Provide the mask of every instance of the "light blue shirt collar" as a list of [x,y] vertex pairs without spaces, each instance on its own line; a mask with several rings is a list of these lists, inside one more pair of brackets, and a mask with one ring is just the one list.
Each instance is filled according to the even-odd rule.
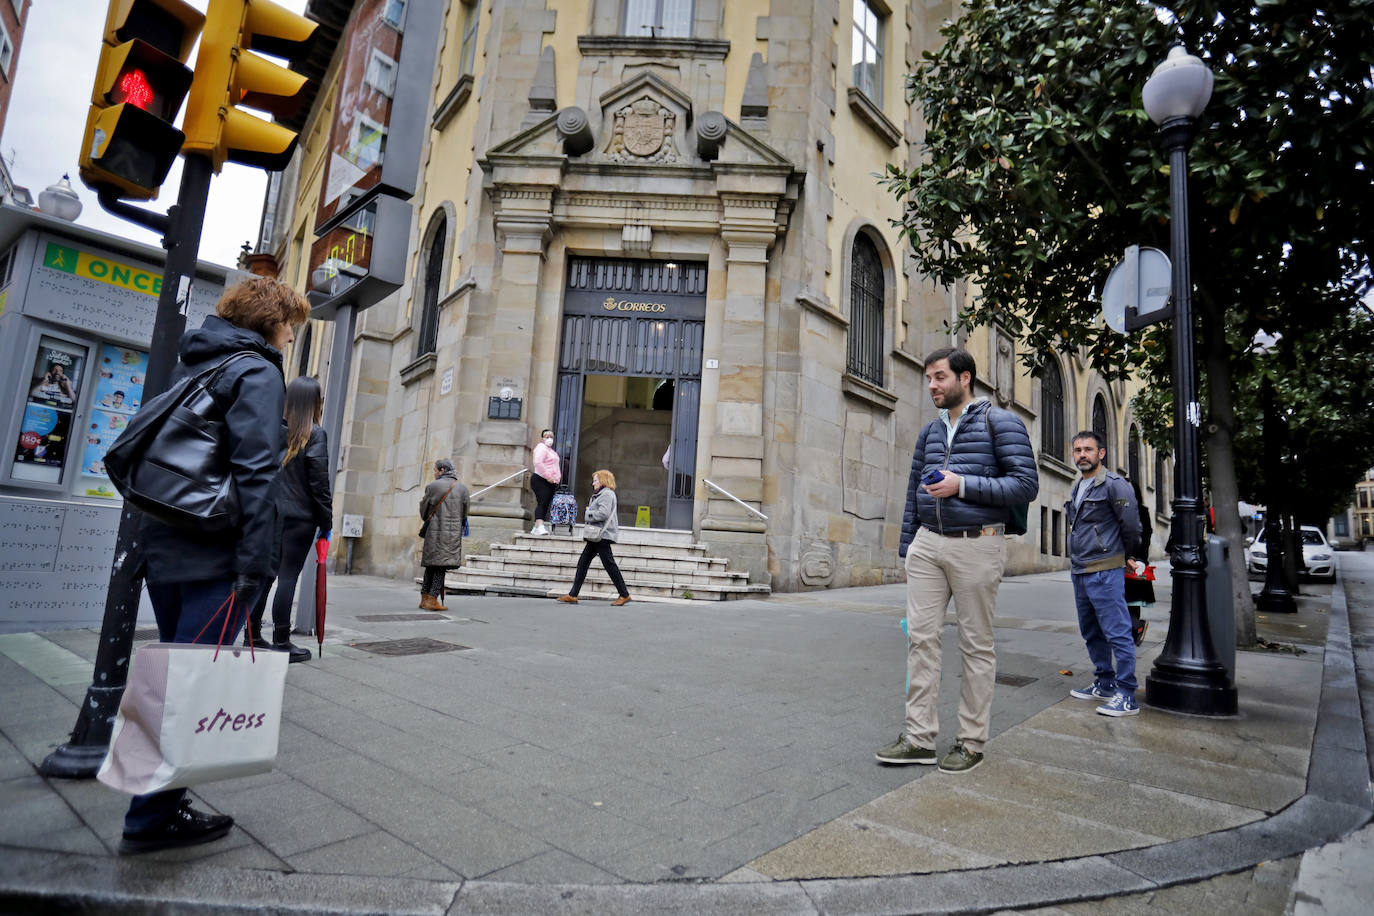
[[951,424],[950,419],[950,412],[948,408],[940,408],[939,415],[946,429],[947,437],[947,446],[952,444],[952,440],[960,421],[967,415],[970,408],[975,404],[979,402],[988,400],[984,395],[971,399],[965,406],[958,418]]

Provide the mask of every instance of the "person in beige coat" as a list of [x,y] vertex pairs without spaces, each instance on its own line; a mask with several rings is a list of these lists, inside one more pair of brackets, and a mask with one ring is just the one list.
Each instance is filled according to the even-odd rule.
[[441,600],[446,570],[461,566],[463,529],[469,509],[469,489],[457,479],[454,465],[447,459],[439,459],[434,463],[435,480],[427,486],[419,506],[420,519],[428,521],[425,530],[422,557],[424,572],[419,609],[435,611],[448,610]]
[[611,603],[616,606],[624,605],[631,600],[624,580],[613,555],[611,546],[618,537],[616,482],[611,470],[594,471],[592,478],[593,495],[585,511],[584,539],[595,530],[598,537],[586,541],[579,560],[571,591],[557,600],[566,603],[578,603],[578,596],[593,557],[599,557],[620,596]]

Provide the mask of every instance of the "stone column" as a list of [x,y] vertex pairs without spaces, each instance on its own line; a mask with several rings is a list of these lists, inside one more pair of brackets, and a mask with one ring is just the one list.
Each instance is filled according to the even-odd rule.
[[[469,486],[474,492],[527,466],[530,417],[538,305],[545,250],[551,236],[553,187],[546,185],[498,185],[491,191],[495,207],[494,222],[500,259],[492,311],[485,342],[485,363],[487,367],[487,393],[483,393],[476,435],[476,458]],[[484,545],[523,530],[527,512],[522,501],[529,482],[521,476],[488,492],[471,506],[473,549],[484,549]],[[487,419],[487,401],[498,378],[510,378],[515,395],[523,400],[520,419]]]
[[[706,476],[741,500],[765,512],[764,364],[768,253],[776,236],[777,195],[722,194],[723,214],[721,236],[726,246],[725,300],[719,348],[719,378]],[[731,557],[732,565],[748,570],[752,582],[771,583],[766,535],[767,523],[703,484],[701,492],[706,502],[706,513],[701,522],[702,538],[715,552]]]

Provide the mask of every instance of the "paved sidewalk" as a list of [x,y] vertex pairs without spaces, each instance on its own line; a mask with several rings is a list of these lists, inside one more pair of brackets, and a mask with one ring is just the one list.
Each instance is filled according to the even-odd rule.
[[[1264,632],[1302,653],[1239,653],[1240,717],[1227,720],[1184,718],[1148,710],[1131,720],[1109,720],[1066,692],[1091,672],[1077,631],[1067,573],[1007,579],[997,617],[999,680],[987,764],[965,777],[876,765],[871,754],[900,731],[905,647],[900,628],[902,585],[713,604],[585,602],[573,608],[541,599],[453,598],[445,615],[418,613],[411,586],[369,577],[334,577],[324,658],[290,667],[278,767],[269,775],[202,786],[195,793],[206,807],[234,815],[238,825],[225,841],[129,859],[113,856],[126,799],[93,781],[44,780],[34,768],[70,728],[88,683],[98,635],[90,630],[0,637],[0,809],[0,909],[82,906],[134,913],[159,900],[171,908],[203,911],[588,913],[945,912],[1056,905],[1210,879],[1337,841],[1370,820],[1369,770],[1344,589],[1313,586],[1295,618],[1261,622]],[[958,669],[951,650],[941,688],[942,750],[952,738]],[[1143,681],[1167,629],[1167,582],[1139,665]],[[1342,554],[1368,593],[1374,555]],[[398,656],[375,653],[417,639],[440,651]]]

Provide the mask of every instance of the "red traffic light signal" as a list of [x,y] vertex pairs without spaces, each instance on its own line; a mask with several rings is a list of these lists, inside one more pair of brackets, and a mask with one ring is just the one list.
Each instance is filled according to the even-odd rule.
[[103,42],[79,161],[82,180],[94,189],[116,189],[119,197],[154,199],[181,147],[185,136],[172,124],[191,83],[191,71],[184,65],[204,23],[204,15],[180,0],[111,0],[107,12]]

